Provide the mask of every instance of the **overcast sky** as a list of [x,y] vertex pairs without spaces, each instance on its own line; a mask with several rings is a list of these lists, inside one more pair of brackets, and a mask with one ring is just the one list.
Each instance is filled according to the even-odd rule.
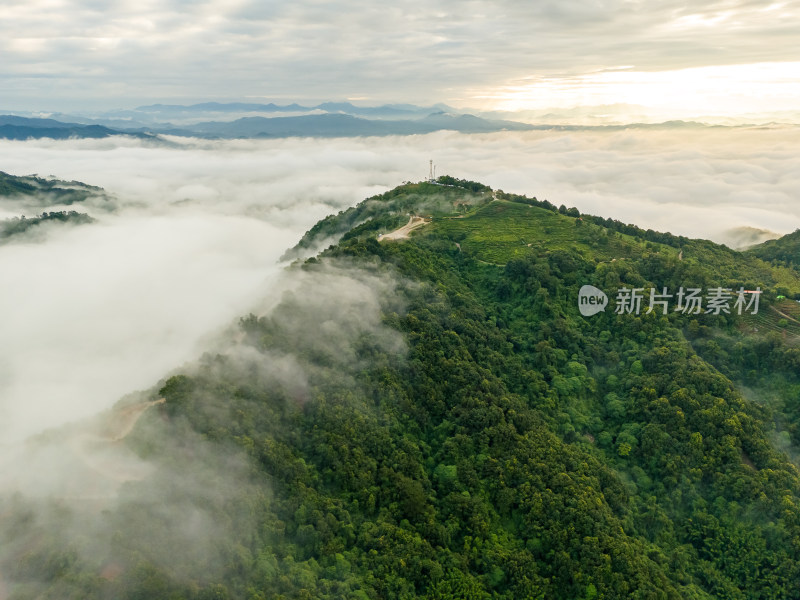
[[373,2],[305,0],[278,2],[250,0],[211,0],[203,3],[174,0],[4,0],[0,22],[0,110],[62,110],[88,106],[118,108],[156,101],[245,100],[284,101],[352,100],[366,105],[386,102],[447,103],[460,107],[515,109],[617,103],[653,105],[683,113],[772,112],[797,108],[800,94],[800,3],[794,1],[727,0],[699,2],[667,0],[505,0]]

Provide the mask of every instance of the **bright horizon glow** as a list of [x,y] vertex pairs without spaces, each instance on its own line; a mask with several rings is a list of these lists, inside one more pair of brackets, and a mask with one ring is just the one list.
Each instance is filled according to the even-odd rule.
[[800,62],[774,62],[737,65],[709,66],[655,72],[633,71],[630,66],[583,75],[563,77],[538,77],[501,88],[496,93],[476,94],[476,98],[492,109],[509,111],[534,110],[557,106],[594,106],[610,104],[623,104],[638,105],[669,113],[676,117],[688,115],[706,115],[733,116],[756,113],[761,114],[797,110],[800,105]]

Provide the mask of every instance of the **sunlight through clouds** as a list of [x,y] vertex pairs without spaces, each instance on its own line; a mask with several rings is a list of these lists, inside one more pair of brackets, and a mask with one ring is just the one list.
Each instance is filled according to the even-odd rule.
[[664,118],[689,115],[697,117],[706,114],[726,116],[757,113],[770,114],[764,110],[767,106],[770,111],[788,111],[800,107],[800,62],[787,62],[744,65],[712,66],[661,72],[641,72],[628,67],[592,74],[561,78],[543,78],[536,81],[505,87],[481,97],[497,110],[516,111],[559,106],[597,105],[617,103],[640,105],[660,110]]
[[[651,106],[679,117],[690,114],[780,111],[797,105],[798,2],[762,4],[736,0],[689,6],[681,2],[520,2],[476,0],[466,7],[452,0],[440,0],[431,4],[415,0],[395,7],[379,2],[325,4],[308,0],[279,4],[241,0],[235,3],[214,0],[198,5],[175,0],[153,3],[98,3],[85,0],[34,0],[5,7],[0,29],[0,49],[4,55],[0,71],[4,109],[61,110],[88,103],[108,109],[167,100],[240,99],[251,96],[315,103],[349,97],[369,98],[371,102],[445,103],[464,108],[502,109],[626,102]],[[614,65],[629,65],[629,70],[619,73]]]

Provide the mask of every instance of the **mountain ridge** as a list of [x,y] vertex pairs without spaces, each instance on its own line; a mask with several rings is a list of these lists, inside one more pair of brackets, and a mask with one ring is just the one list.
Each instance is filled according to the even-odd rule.
[[[800,329],[780,325],[778,287],[800,294],[800,273],[711,242],[647,230],[445,175],[436,181],[404,184],[321,221],[298,244],[285,288],[271,310],[243,317],[231,343],[164,378],[140,400],[163,401],[145,413],[123,443],[159,468],[153,481],[128,482],[115,509],[103,512],[109,541],[107,553],[89,559],[49,532],[14,531],[25,553],[22,563],[0,557],[0,571],[12,573],[20,597],[54,597],[297,598],[555,599],[638,598],[791,598],[800,574],[800,474],[790,455],[800,444]],[[584,284],[607,290],[690,286],[762,289],[758,314],[666,311],[601,312],[587,318],[579,313],[578,294]],[[163,518],[166,502],[174,520],[186,515],[215,525],[209,551],[184,559],[178,548],[205,546]],[[192,473],[199,456],[225,456],[222,466],[210,461],[198,489],[164,486],[167,473]],[[377,237],[407,222],[410,214],[429,220],[401,241]],[[12,503],[0,506],[4,519],[24,524],[25,509]],[[247,464],[241,485],[230,485],[227,474],[238,464]]]
[[[230,139],[269,137],[345,137],[425,134],[442,130],[450,130],[468,134],[510,131],[622,131],[628,129],[693,129],[724,126],[681,120],[656,123],[642,123],[591,125],[531,123],[490,118],[455,111],[444,105],[429,107],[412,107],[388,105],[376,107],[358,107],[348,103],[325,103],[315,106],[233,103],[224,104],[211,102],[192,105],[149,105],[130,111],[112,113],[106,118],[89,118],[63,115],[74,122],[49,118],[0,115],[0,137],[17,140],[44,138],[60,139],[81,138],[101,138],[117,135],[127,135],[150,139],[165,135]],[[233,120],[196,120],[201,116],[243,115]],[[154,115],[162,114],[179,122],[154,120]],[[282,115],[284,112],[311,112],[307,114]],[[259,112],[281,116],[252,114]]]

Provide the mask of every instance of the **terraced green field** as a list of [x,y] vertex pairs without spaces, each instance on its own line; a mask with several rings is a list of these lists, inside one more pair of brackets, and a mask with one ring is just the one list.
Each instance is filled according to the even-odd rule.
[[788,300],[785,300],[774,306],[782,312],[791,316],[800,321],[800,302]]
[[[800,344],[800,304],[792,300],[786,300],[775,303],[772,307],[759,310],[757,315],[747,314],[741,316],[743,326],[748,333],[766,333],[773,332],[778,333],[790,343]],[[790,318],[782,316],[787,314]]]
[[460,244],[462,250],[485,262],[502,265],[514,258],[519,258],[532,253],[540,254],[544,250],[572,249],[600,261],[634,257],[646,253],[658,252],[677,257],[678,250],[664,245],[646,242],[620,233],[610,231],[581,219],[568,216],[530,205],[500,200],[495,200],[468,213],[462,217],[438,219],[421,233],[442,235]]

